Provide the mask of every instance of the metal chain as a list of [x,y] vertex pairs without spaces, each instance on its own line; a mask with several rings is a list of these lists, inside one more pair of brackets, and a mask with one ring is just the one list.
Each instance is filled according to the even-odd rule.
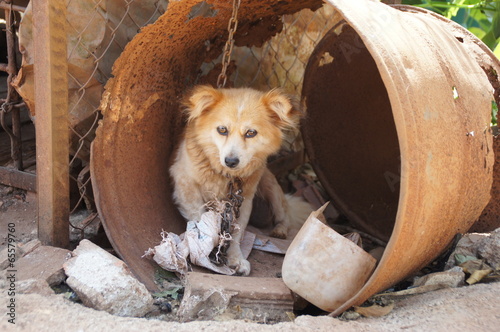
[[244,199],[242,195],[243,193],[242,186],[242,182],[241,178],[237,177],[231,179],[228,184],[228,191],[227,198],[229,202],[226,204],[226,208],[224,213],[224,217],[226,216],[230,216],[229,220],[235,219],[239,218],[239,210]]
[[233,0],[233,8],[232,15],[229,21],[228,26],[228,31],[229,35],[224,48],[222,62],[222,68],[221,72],[218,77],[217,82],[217,88],[224,88],[227,80],[227,76],[226,72],[231,60],[231,56],[234,44],[234,35],[237,29],[238,25],[238,21],[237,17],[239,8],[242,0]]
[[234,230],[235,224],[239,215],[239,211],[244,199],[242,195],[242,181],[240,177],[232,178],[231,179],[228,184],[228,193],[224,202],[224,208],[221,212],[221,220],[220,241],[218,246],[213,250],[209,256],[211,262],[217,265],[227,265],[227,250],[230,246],[231,234]]
[[[230,235],[233,231],[234,223],[239,216],[239,211],[244,198],[242,195],[242,180],[237,177],[231,179],[228,184],[228,188],[227,201],[225,202],[224,211],[222,212],[221,231],[221,241],[218,247],[213,250],[210,256],[211,261],[218,265],[227,263],[226,255],[229,245],[231,237]],[[238,26],[238,11],[242,0],[233,0],[233,6],[232,15],[228,23],[228,39],[225,44],[223,52],[222,63],[222,69],[217,80],[217,88],[224,88],[227,81],[227,70],[231,60],[231,56],[234,44],[234,35]]]

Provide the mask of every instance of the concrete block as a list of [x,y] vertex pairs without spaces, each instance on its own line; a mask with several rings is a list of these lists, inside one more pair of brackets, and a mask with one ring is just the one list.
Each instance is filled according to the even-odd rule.
[[63,269],[63,265],[71,256],[70,251],[65,249],[48,246],[40,246],[19,259],[15,264],[16,276],[18,281],[33,279],[45,280],[50,286],[59,284],[66,279]]
[[291,292],[280,278],[259,278],[218,275],[195,272],[189,272],[185,280],[185,292],[179,311],[179,316],[182,321],[201,319],[247,319],[263,323],[272,323],[289,320],[287,313],[293,312],[294,299]]
[[137,280],[132,274],[124,262],[110,254],[98,246],[87,240],[82,240],[78,246],[73,252],[74,257],[64,264],[64,269],[68,277],[66,282],[76,293],[86,306],[120,316],[135,317],[142,317],[153,309],[153,298],[144,285]]
[[19,281],[16,285],[16,292],[20,294],[36,294],[49,296],[54,294],[54,291],[50,287],[48,283],[44,280],[38,279],[29,279],[27,280]]
[[[41,242],[37,239],[24,243],[18,243],[15,249],[16,262],[20,258],[30,253],[40,246],[41,246]],[[9,264],[9,249],[13,250],[7,246],[1,250],[0,255],[0,270],[8,269]]]
[[6,247],[0,251],[0,270],[3,270],[7,268],[9,264],[8,255],[8,248]]
[[19,257],[20,256],[24,256],[32,252],[36,249],[41,246],[41,241],[37,239],[35,239],[25,243],[18,243]]

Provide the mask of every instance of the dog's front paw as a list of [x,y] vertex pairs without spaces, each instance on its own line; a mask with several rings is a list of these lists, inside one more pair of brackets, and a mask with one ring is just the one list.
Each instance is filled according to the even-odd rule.
[[276,238],[285,239],[287,238],[288,231],[288,227],[286,226],[282,223],[278,223],[274,228],[271,233],[271,236]]
[[250,262],[242,257],[240,258],[232,259],[230,258],[228,264],[229,262],[229,267],[230,267],[236,271],[236,274],[244,276],[248,276],[250,274],[251,268]]

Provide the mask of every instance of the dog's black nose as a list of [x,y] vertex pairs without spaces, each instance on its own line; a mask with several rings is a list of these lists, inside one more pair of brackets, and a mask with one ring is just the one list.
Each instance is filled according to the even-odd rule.
[[229,168],[233,168],[236,167],[239,163],[239,159],[236,157],[225,157],[225,163]]

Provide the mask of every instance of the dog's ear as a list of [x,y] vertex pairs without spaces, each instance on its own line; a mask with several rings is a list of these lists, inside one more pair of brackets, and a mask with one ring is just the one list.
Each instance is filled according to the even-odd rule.
[[274,89],[263,95],[263,102],[271,112],[271,116],[276,122],[277,126],[283,130],[290,129],[298,129],[300,119],[303,115],[300,108],[299,102],[294,97],[287,95],[280,89]]
[[206,85],[202,85],[194,88],[182,104],[184,105],[184,110],[188,116],[188,120],[189,122],[199,117],[203,112],[207,111],[217,103],[220,99],[222,95],[220,91],[210,86]]

